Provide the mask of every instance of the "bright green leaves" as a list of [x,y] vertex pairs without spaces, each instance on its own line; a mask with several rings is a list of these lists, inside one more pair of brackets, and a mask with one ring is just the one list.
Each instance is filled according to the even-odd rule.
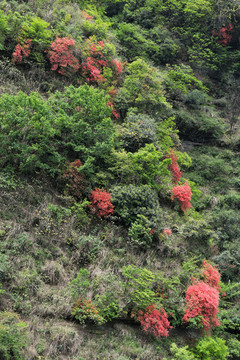
[[149,304],[154,303],[156,299],[156,295],[152,289],[155,280],[155,275],[150,271],[144,268],[138,268],[134,265],[131,265],[123,267],[123,275],[127,280],[125,284],[126,288],[130,295],[130,299],[133,303],[135,308],[141,309],[145,309]]
[[128,73],[123,84],[123,87],[119,89],[117,96],[116,103],[121,111],[126,111],[130,107],[138,107],[139,110],[153,115],[157,114],[161,114],[164,110],[168,110],[172,107],[168,103],[164,95],[162,83],[155,68],[151,68],[148,64],[141,59],[138,59],[130,64],[128,67]]
[[104,166],[105,158],[110,152],[113,146],[113,139],[114,131],[110,117],[111,109],[107,106],[108,96],[96,89],[87,86],[83,86],[78,88],[70,87],[66,89],[65,93],[56,92],[48,101],[44,101],[38,94],[34,93],[28,95],[21,93],[15,96],[9,95],[3,95],[0,101],[0,119],[1,117],[0,137],[2,145],[0,152],[0,160],[3,165],[17,166],[20,171],[33,173],[42,169],[46,171],[53,176],[59,173],[63,165],[70,155],[81,159],[84,163],[82,169],[91,173],[94,172],[93,168]]

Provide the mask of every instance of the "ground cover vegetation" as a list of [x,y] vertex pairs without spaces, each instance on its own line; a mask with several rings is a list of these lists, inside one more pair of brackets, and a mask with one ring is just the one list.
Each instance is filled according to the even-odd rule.
[[145,360],[149,359],[176,360],[240,360],[239,316],[240,278],[239,226],[240,190],[239,76],[240,64],[240,2],[229,0],[159,0],[101,0],[77,0],[27,1],[0,1],[0,305],[0,358],[4,360],[70,359],[77,360]]

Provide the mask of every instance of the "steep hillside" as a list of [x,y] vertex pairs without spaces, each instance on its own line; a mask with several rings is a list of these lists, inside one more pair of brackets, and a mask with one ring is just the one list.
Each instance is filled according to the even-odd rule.
[[22,1],[0,1],[0,189],[0,358],[4,360],[64,359],[85,360],[158,360],[213,360],[240,359],[240,322],[239,307],[240,285],[240,214],[240,136],[239,131],[240,1],[205,0],[79,1],[52,0]]

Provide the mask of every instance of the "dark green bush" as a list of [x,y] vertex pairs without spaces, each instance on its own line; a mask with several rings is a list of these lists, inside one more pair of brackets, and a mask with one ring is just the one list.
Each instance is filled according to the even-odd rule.
[[151,38],[155,43],[158,48],[157,49],[156,54],[152,53],[151,59],[157,64],[162,64],[171,63],[179,57],[180,53],[179,54],[180,50],[179,42],[174,39],[173,35],[170,31],[170,30],[165,27],[160,25],[155,27],[149,31],[149,34]]
[[213,261],[217,264],[222,276],[223,280],[240,281],[240,251],[237,250],[239,249],[232,249],[230,250],[226,250],[222,252],[218,255],[213,258]]
[[126,186],[116,186],[111,189],[111,197],[112,203],[115,207],[114,212],[119,220],[128,227],[134,222],[138,219],[138,215],[142,215],[148,219],[151,228],[158,228],[161,226],[162,218],[162,211],[159,204],[158,199],[157,193],[150,187],[146,185],[144,186],[139,186],[130,185]]
[[137,114],[131,111],[126,118],[126,122],[120,128],[120,138],[123,142],[123,146],[126,151],[135,152],[137,151],[146,144],[155,143],[157,139],[156,133],[157,129],[155,120],[151,118],[147,115],[141,114]]
[[137,215],[137,219],[132,223],[129,229],[128,234],[130,238],[131,242],[134,246],[143,247],[143,248],[148,247],[151,245],[152,239],[152,233],[155,230],[151,228],[151,221],[147,219],[144,215]]
[[179,130],[181,135],[184,139],[192,141],[205,142],[207,143],[221,138],[224,134],[226,128],[225,124],[223,120],[219,120],[219,117],[215,114],[213,117],[209,112],[209,114],[201,111],[197,111],[193,112],[182,110],[180,110],[175,113],[176,119],[176,124]]
[[192,90],[192,91],[185,95],[184,100],[185,104],[186,104],[191,108],[198,108],[202,105],[206,104],[207,98],[206,94],[205,94],[201,91],[197,89]]
[[157,44],[147,36],[147,32],[138,25],[127,23],[122,23],[118,25],[117,34],[118,39],[125,49],[125,55],[128,61],[132,61],[139,57],[146,59],[153,58],[157,59],[158,51],[159,49]]

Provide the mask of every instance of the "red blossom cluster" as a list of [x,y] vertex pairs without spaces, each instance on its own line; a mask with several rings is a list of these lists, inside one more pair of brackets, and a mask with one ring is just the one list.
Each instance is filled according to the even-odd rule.
[[168,320],[167,314],[164,309],[161,308],[160,310],[156,309],[155,308],[154,304],[150,304],[146,309],[146,311],[139,310],[137,314],[137,319],[141,324],[143,331],[149,334],[151,334],[157,337],[165,336],[166,338],[169,334],[169,330],[172,328]]
[[92,210],[92,212],[98,216],[99,218],[102,217],[106,217],[113,213],[114,209],[114,207],[111,202],[111,194],[106,191],[107,190],[101,189],[94,189],[96,190],[92,190],[90,195],[89,198],[91,202],[90,206]]
[[232,38],[233,26],[230,22],[226,27],[222,27],[218,33],[216,30],[214,30],[212,31],[212,35],[219,38],[218,39],[217,42],[221,45],[225,47],[228,43],[229,44]]
[[86,19],[89,20],[93,19],[93,16],[90,16],[84,9],[81,13],[81,16]]
[[173,179],[174,184],[177,184],[181,178],[182,174],[182,171],[180,171],[179,166],[177,161],[178,159],[176,152],[172,149],[171,148],[168,158],[171,158],[171,165],[169,166]]
[[191,188],[189,185],[187,180],[185,180],[185,184],[183,185],[178,185],[172,188],[172,194],[171,198],[172,200],[176,199],[179,201],[181,208],[185,215],[187,211],[187,210],[192,207],[191,202],[190,204],[192,194],[191,189]]
[[166,228],[163,230],[163,234],[170,236],[172,233],[173,232],[169,229]]
[[117,85],[118,77],[122,71],[122,66],[121,62],[115,59],[110,59],[106,54],[105,49],[105,45],[103,41],[100,41],[95,44],[91,37],[85,41],[88,48],[87,52],[88,56],[85,61],[82,65],[82,73],[86,78],[89,83],[95,83],[99,84],[108,81],[106,74],[109,70],[115,80],[113,84]]
[[72,313],[75,317],[77,319],[81,322],[85,322],[87,320],[91,320],[98,323],[98,322],[101,323],[102,319],[97,310],[90,299],[79,299],[79,300],[75,302],[72,311]]
[[17,44],[13,53],[13,62],[22,62],[23,58],[27,58],[29,56],[30,52],[30,48],[32,41],[31,39],[26,39],[21,41],[23,42]]
[[50,49],[46,52],[48,53],[48,57],[52,66],[50,69],[54,71],[58,69],[58,73],[62,75],[66,75],[75,73],[80,67],[78,60],[73,54],[73,48],[75,44],[75,43],[74,39],[67,37],[60,38],[57,36],[56,40],[51,44]]
[[203,266],[202,273],[204,280],[205,283],[219,291],[221,290],[220,284],[220,280],[221,276],[218,270],[206,261],[204,260]]
[[78,171],[80,170],[78,170],[82,165],[81,161],[79,159],[72,162],[70,163],[65,172],[63,175],[63,178],[68,181],[68,190],[70,193],[78,198],[81,198],[83,189],[84,189],[86,180],[83,174]]
[[186,292],[185,301],[186,299],[186,307],[185,314],[183,320],[187,322],[192,318],[198,318],[201,322],[206,332],[212,328],[220,325],[218,318],[217,318],[219,302],[219,293],[216,289],[202,281],[199,281],[189,286]]
[[114,100],[110,99],[107,104],[107,106],[112,108],[112,113],[115,118],[119,118],[120,116],[118,112],[116,110],[114,106],[113,101]]

